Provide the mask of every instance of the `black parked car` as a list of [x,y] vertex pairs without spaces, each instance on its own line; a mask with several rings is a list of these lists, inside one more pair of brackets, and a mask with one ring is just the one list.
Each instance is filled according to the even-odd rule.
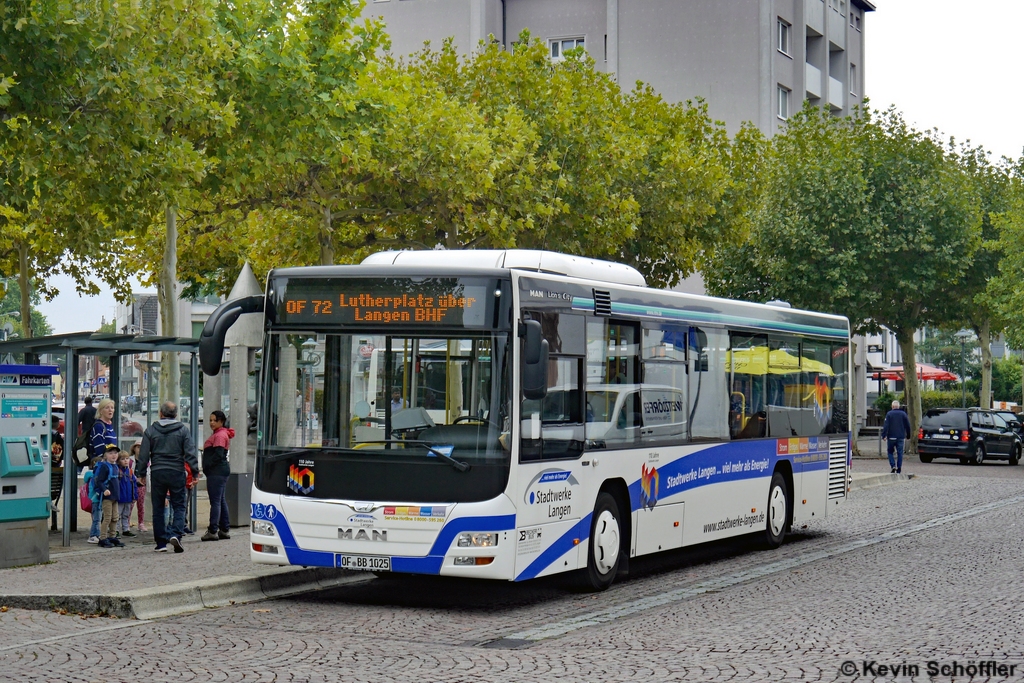
[[1017,465],[1021,458],[1022,438],[996,411],[977,409],[939,408],[930,410],[923,416],[918,435],[918,452],[922,462],[927,463],[938,457],[959,459],[962,464],[980,464],[987,460],[1007,460],[1010,465]]
[[1005,420],[1010,427],[1014,431],[1024,440],[1024,422],[1022,422],[1022,416],[1009,410],[1004,410],[994,409],[992,412]]

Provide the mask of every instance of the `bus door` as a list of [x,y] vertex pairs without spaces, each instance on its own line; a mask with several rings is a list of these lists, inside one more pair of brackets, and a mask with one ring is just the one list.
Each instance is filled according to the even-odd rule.
[[583,495],[584,395],[583,391],[585,318],[579,315],[548,312],[527,312],[523,318],[541,322],[543,334],[549,346],[546,396],[542,399],[520,401],[520,434],[519,463],[516,481],[517,528],[516,579],[525,579],[577,568],[579,560],[578,548],[589,536],[589,527],[584,530],[577,528],[587,505]]

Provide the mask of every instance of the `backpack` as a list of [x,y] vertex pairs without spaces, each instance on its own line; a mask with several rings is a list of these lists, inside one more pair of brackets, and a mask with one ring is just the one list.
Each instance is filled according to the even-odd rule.
[[[75,439],[72,450],[72,458],[79,467],[84,467],[89,463],[90,457],[88,452],[91,440],[91,432],[84,432]],[[86,451],[84,457],[80,457],[79,452],[84,449]]]

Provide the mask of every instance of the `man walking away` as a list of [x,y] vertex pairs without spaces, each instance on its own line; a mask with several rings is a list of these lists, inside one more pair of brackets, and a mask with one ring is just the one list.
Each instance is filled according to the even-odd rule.
[[[904,440],[910,437],[911,427],[907,413],[901,409],[899,401],[894,400],[891,405],[891,410],[887,413],[884,423],[881,436],[887,440],[887,453],[892,473],[901,473],[904,450]],[[894,449],[896,453],[896,459],[894,459]]]
[[[140,485],[148,485],[151,495],[153,514],[153,527],[156,544],[155,552],[167,552],[167,544],[171,545],[176,553],[184,552],[181,540],[185,523],[186,478],[185,467],[186,462],[194,473],[199,471],[196,449],[188,428],[176,419],[178,412],[176,403],[168,401],[161,405],[159,420],[147,428],[143,436],[136,471]],[[165,499],[169,495],[173,517],[169,529],[165,522]],[[152,469],[152,479],[147,482],[148,469]]]

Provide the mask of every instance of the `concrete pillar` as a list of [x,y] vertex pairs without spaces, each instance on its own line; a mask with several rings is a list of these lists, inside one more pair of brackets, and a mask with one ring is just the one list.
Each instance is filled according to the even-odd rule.
[[[212,376],[203,374],[203,412],[202,416],[204,425],[208,425],[209,417],[214,410],[225,410],[221,404],[221,400],[223,392],[223,384],[221,375]],[[201,432],[206,435],[208,430],[202,428]]]
[[242,345],[231,346],[229,352],[229,403],[228,407],[230,426],[236,431],[230,445],[229,454],[231,473],[229,477],[226,495],[230,520],[233,526],[247,526],[249,520],[251,493],[254,468],[254,454],[248,453],[248,437],[247,433],[248,415],[248,363],[249,349]]

